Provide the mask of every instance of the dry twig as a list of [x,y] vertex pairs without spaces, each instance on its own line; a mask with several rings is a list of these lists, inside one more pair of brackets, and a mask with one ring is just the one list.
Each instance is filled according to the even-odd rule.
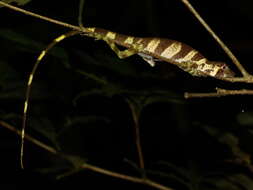
[[206,93],[187,93],[187,91],[184,95],[184,96],[186,99],[191,98],[196,98],[213,97],[219,97],[233,95],[253,95],[253,90],[244,89],[236,90],[230,90],[218,88],[216,88],[216,92]]
[[132,101],[127,99],[128,104],[131,110],[132,116],[134,122],[135,134],[135,138],[138,155],[140,168],[143,169],[145,168],[143,153],[141,144],[140,133],[139,116],[140,115],[139,110],[137,110],[136,106],[131,102]]

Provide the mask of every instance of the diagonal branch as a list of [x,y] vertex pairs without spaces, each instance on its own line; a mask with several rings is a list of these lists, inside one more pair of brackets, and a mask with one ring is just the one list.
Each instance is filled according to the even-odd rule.
[[18,12],[20,12],[27,15],[38,18],[42,20],[43,20],[65,27],[75,30],[82,32],[83,31],[82,27],[80,27],[73,25],[57,20],[44,16],[43,16],[39,14],[33,13],[33,12],[22,9],[0,1],[0,5],[1,5],[8,8]]
[[[173,189],[160,184],[147,178],[141,178],[127,175],[109,170],[98,167],[91,164],[85,163],[84,163],[80,165],[80,168],[88,170],[105,175],[131,182],[136,183],[143,184],[154,188],[160,190],[173,190]],[[70,156],[59,152],[52,147],[49,146],[26,134],[25,137],[25,139],[29,140],[29,141],[47,151],[51,153],[62,157],[66,159],[69,159]],[[14,132],[19,135],[21,135],[21,131],[17,129],[9,124],[3,121],[0,121],[0,125],[3,127],[8,129]]]
[[[25,139],[40,147],[49,152],[53,154],[57,154],[57,152],[54,148],[47,145],[41,142],[27,134],[25,134]],[[19,135],[20,136],[22,135],[22,131],[21,131],[9,124],[3,121],[0,121],[0,125],[5,128],[6,128],[15,133]]]

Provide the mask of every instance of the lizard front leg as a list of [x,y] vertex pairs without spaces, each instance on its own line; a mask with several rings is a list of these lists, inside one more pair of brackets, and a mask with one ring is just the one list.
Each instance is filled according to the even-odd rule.
[[115,43],[110,41],[111,40],[104,39],[104,40],[117,55],[120,59],[123,59],[131,56],[138,53],[138,51],[134,49],[130,48],[131,49],[122,50],[124,51],[119,50]]

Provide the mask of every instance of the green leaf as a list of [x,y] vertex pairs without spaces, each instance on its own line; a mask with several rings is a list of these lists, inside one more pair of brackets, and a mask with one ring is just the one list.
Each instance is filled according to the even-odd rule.
[[[4,38],[6,40],[10,41],[16,45],[11,48],[16,48],[19,50],[21,50],[26,52],[37,53],[39,56],[40,51],[42,51],[47,45],[31,39],[19,33],[13,31],[9,29],[0,29],[0,38]],[[60,59],[66,68],[70,68],[69,59],[67,52],[62,48],[58,47],[55,47],[49,51],[48,54]],[[34,62],[36,61],[35,59]]]
[[30,123],[33,129],[45,137],[59,150],[60,149],[59,146],[56,132],[52,123],[50,120],[44,117],[45,118],[38,118],[32,117]]
[[25,83],[22,79],[21,80],[18,74],[8,63],[4,61],[0,61],[0,99],[23,99],[24,95],[24,91]]
[[58,166],[56,162],[55,165],[51,166],[53,167],[39,168],[34,171],[37,171],[42,174],[54,174],[61,173],[67,169],[67,166],[63,165],[62,163],[59,165]]
[[117,87],[113,85],[106,85],[104,86],[99,88],[89,89],[86,91],[82,91],[81,93],[77,94],[75,98],[73,100],[73,104],[76,105],[78,100],[83,97],[86,97],[92,95],[100,95],[108,97],[112,97],[114,95],[123,93],[127,91],[127,90],[125,91],[123,90],[119,87]]
[[243,187],[247,190],[252,190],[253,188],[253,179],[252,179],[249,177],[243,174],[236,174],[231,176],[230,177],[229,175],[228,180],[235,184],[239,185]]
[[7,85],[2,86],[2,89],[0,95],[0,99],[23,99],[24,97],[24,82],[20,81],[9,81],[9,82],[5,84]]
[[0,111],[0,118],[3,120],[9,120],[20,119],[21,118],[19,114],[13,113],[2,113],[2,111]]
[[[1,0],[1,1],[6,3],[9,4],[14,2],[15,3],[20,6],[22,6],[26,4],[32,0]],[[5,6],[1,6],[0,4],[0,7],[4,7]]]
[[249,126],[253,127],[253,112],[242,112],[244,113],[239,113],[237,116],[237,120],[240,125],[245,126]]
[[247,153],[241,150],[239,143],[239,138],[234,135],[231,133],[227,132],[223,132],[217,129],[210,127],[205,126],[204,128],[209,134],[210,135],[216,138],[219,142],[228,146],[235,157],[238,158],[244,162],[248,164],[250,164],[250,155]]
[[107,123],[111,122],[110,121],[108,118],[101,116],[93,115],[90,115],[86,116],[77,116],[69,118],[68,118],[67,122],[64,126],[64,127],[68,127],[78,124],[88,124],[99,120],[100,121]]
[[86,125],[96,122],[102,122],[108,124],[110,123],[110,120],[107,118],[102,116],[94,115],[89,115],[85,116],[81,115],[83,116],[76,116],[67,118],[67,120],[62,129],[59,131],[58,136],[59,136],[71,127],[75,125],[80,124]]
[[169,90],[167,91],[154,90],[152,93],[152,91],[148,91],[147,94],[149,93],[149,95],[146,99],[145,104],[145,106],[149,104],[152,104],[162,102],[172,103],[179,104],[185,104],[186,102],[182,95]]
[[238,186],[239,185],[234,184],[229,181],[223,179],[219,179],[215,178],[216,179],[209,179],[205,180],[205,184],[206,183],[210,184],[216,187],[214,190],[242,190],[244,189]]
[[181,177],[181,178],[185,178],[185,180],[190,181],[191,177],[191,175],[190,171],[187,170],[187,169],[180,167],[177,166],[171,163],[165,161],[161,161],[158,163],[164,167],[162,168],[166,168],[170,170],[175,174]]
[[63,172],[55,178],[58,180],[60,180],[66,177],[68,177],[77,173],[83,170],[81,169],[83,168],[76,168],[72,169],[66,172]]
[[104,85],[109,83],[108,82],[104,77],[102,77],[98,76],[92,73],[90,73],[85,71],[79,70],[77,70],[75,71],[82,75],[84,75],[84,76],[93,80],[99,83]]
[[17,76],[17,73],[7,62],[0,60],[0,85],[2,85],[11,80],[19,80]]
[[72,155],[65,155],[64,158],[65,158],[71,163],[73,167],[79,169],[77,168],[81,168],[79,167],[87,162],[87,159],[86,158],[82,158],[78,156]]
[[181,176],[178,176],[174,173],[166,173],[161,171],[151,170],[149,170],[145,171],[149,174],[164,178],[166,178],[170,180],[172,180],[176,182],[180,182],[179,183],[184,185],[188,187],[189,189],[191,186],[191,185],[189,181],[186,182]]

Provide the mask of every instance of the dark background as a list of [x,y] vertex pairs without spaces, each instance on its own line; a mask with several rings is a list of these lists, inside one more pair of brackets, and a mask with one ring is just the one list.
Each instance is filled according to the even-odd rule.
[[[165,170],[160,161],[171,163],[176,168],[184,168],[190,175],[203,176],[210,172],[243,173],[252,178],[252,173],[244,166],[231,166],[223,161],[236,158],[229,143],[220,143],[219,137],[228,133],[239,139],[241,151],[251,153],[253,104],[251,96],[240,96],[217,98],[192,99],[186,100],[182,97],[184,92],[214,92],[215,87],[236,89],[237,88],[251,88],[251,85],[226,83],[214,79],[193,77],[174,66],[164,63],[152,68],[140,58],[136,56],[120,61],[103,42],[81,36],[75,36],[59,44],[57,49],[45,58],[39,68],[34,83],[28,117],[28,133],[55,147],[59,147],[61,151],[87,159],[92,164],[132,175],[139,175],[138,170],[126,161],[137,162],[137,154],[135,148],[133,121],[130,108],[126,101],[126,97],[141,106],[140,122],[142,145],[147,168],[151,170]],[[179,0],[142,0],[114,1],[86,0],[83,21],[85,26],[100,27],[128,35],[146,37],[157,36],[182,41],[198,50],[210,60],[226,62],[239,76],[239,73],[224,52]],[[0,119],[20,129],[26,81],[38,54],[51,40],[69,30],[68,29],[4,8],[0,8]],[[19,159],[20,138],[6,129],[0,128],[0,165],[1,171],[0,188],[11,189],[26,187],[34,187],[38,189],[62,187],[72,188],[79,185],[83,188],[95,189],[102,185],[111,189],[149,188],[85,171],[73,175],[56,181],[54,177],[62,173],[72,165],[27,142],[25,148],[25,170],[20,170]],[[230,0],[192,0],[191,2],[207,22],[232,50],[249,72],[253,69],[251,62],[252,52],[252,37],[253,3],[249,0],[240,1]],[[79,1],[38,1],[34,0],[22,7],[46,16],[77,25]],[[188,189],[177,180],[154,176],[162,183],[180,189]],[[98,78],[107,82],[106,86],[93,79]],[[82,93],[75,105],[72,101]],[[209,129],[216,131],[216,135],[210,135]],[[169,167],[166,172],[170,173],[175,171]],[[217,185],[206,187],[219,189]]]

